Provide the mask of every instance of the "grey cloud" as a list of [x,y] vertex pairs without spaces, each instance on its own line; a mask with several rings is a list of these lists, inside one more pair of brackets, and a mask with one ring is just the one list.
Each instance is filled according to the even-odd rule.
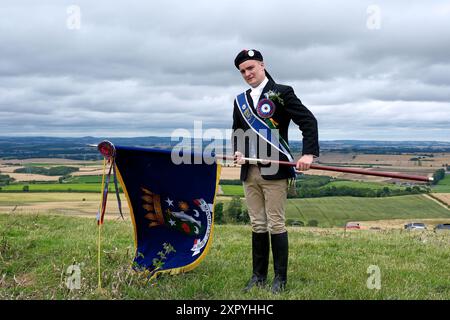
[[[420,1],[380,1],[376,3],[381,10],[381,29],[369,30],[366,25],[370,1],[305,2],[284,0],[275,2],[251,0],[247,1],[157,1],[145,3],[140,1],[47,1],[3,1],[0,10],[0,53],[0,135],[14,132],[89,135],[99,132],[106,134],[166,135],[176,128],[191,128],[194,120],[202,120],[205,127],[226,129],[231,126],[231,108],[234,95],[247,88],[233,65],[234,55],[243,48],[257,48],[262,51],[269,71],[277,81],[292,85],[300,98],[318,117],[322,137],[358,138],[383,136],[384,132],[391,131],[393,137],[418,136],[417,132],[441,138],[447,134],[450,126],[450,57],[450,6],[442,1],[427,3]],[[69,30],[66,25],[67,7],[74,4],[81,8],[81,30]],[[300,138],[298,130],[292,130],[294,136]]]

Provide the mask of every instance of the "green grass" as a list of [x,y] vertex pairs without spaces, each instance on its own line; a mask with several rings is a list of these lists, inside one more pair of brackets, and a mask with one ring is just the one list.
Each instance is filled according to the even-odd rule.
[[[12,184],[7,186],[3,186],[1,191],[16,192],[22,191],[25,185],[29,186],[29,192],[62,192],[66,191],[81,192],[101,192],[101,184],[75,183],[66,183],[62,184],[56,183],[47,183],[43,184]],[[113,185],[109,185],[110,190],[113,190]]]
[[447,174],[444,179],[440,180],[437,185],[432,187],[433,192],[438,193],[450,193],[450,175],[448,174]]
[[224,194],[224,195],[229,196],[237,196],[244,197],[244,190],[242,185],[222,185],[219,187],[221,187]]
[[[22,192],[25,185],[29,186],[29,192],[65,192],[69,191],[74,192],[101,192],[102,175],[91,175],[89,176],[73,176],[64,181],[64,183],[55,182],[39,183],[14,183],[6,186],[2,186],[0,191],[13,192]],[[114,184],[112,178],[111,179],[109,189],[112,191],[114,188]],[[120,184],[118,184],[120,189],[121,190]]]
[[[320,227],[326,227],[343,226],[349,221],[368,221],[398,219],[411,219],[450,218],[450,210],[443,207],[423,195],[407,195],[405,196],[370,198],[364,197],[329,197],[298,199],[288,199],[286,207],[286,218],[290,219],[303,221],[306,225],[309,220],[314,220],[318,221]],[[225,209],[226,211],[228,201],[221,200],[218,200],[225,203]],[[246,208],[245,199],[242,199],[243,208]]]
[[344,186],[354,188],[364,188],[377,190],[382,188],[387,187],[394,190],[402,190],[406,188],[392,184],[382,183],[372,182],[350,181],[344,181],[333,181],[324,186],[325,187],[342,187]]
[[[212,245],[209,253],[201,264],[191,272],[175,276],[163,276],[153,283],[146,283],[142,277],[130,270],[133,253],[133,231],[130,223],[121,221],[107,221],[103,227],[102,256],[102,291],[97,291],[97,228],[94,219],[55,216],[17,215],[0,215],[0,299],[223,299],[228,300],[255,299],[259,300],[280,299],[450,299],[450,270],[447,265],[450,258],[450,233],[387,231],[368,231],[348,232],[344,235],[341,230],[329,229],[289,228],[290,253],[288,277],[288,291],[279,295],[272,295],[268,290],[256,288],[248,293],[243,293],[242,288],[251,275],[251,229],[244,226],[215,226]],[[81,289],[70,291],[65,286],[67,268],[73,264],[81,264]],[[371,290],[367,288],[367,270],[370,265],[379,266],[381,273],[381,290]],[[273,278],[272,261],[269,270],[269,279]]]
[[[375,198],[347,197],[330,197],[299,199],[288,199],[286,209],[286,219],[301,220],[306,224],[309,220],[317,220],[320,227],[343,226],[346,222],[354,220],[358,221],[400,219],[419,219],[442,218],[450,219],[450,210],[443,207],[423,195],[409,195],[405,196]],[[3,206],[8,207],[18,205],[32,209],[34,203],[51,202],[64,202],[66,207],[68,202],[95,201],[99,201],[101,194],[98,189],[96,192],[86,193],[79,192],[65,193],[54,192],[26,193],[14,193],[0,192],[0,213]],[[231,197],[218,196],[217,201],[224,202],[226,210]],[[72,208],[67,207],[66,210],[71,210],[75,213],[80,208],[76,206]],[[126,207],[126,200],[122,193],[122,202]],[[242,197],[242,206],[246,209],[246,202]],[[110,201],[116,202],[115,196],[111,195]],[[8,208],[7,213],[12,209]]]
[[28,163],[20,164],[18,163],[19,166],[23,166],[28,167],[26,166],[35,167],[47,167],[58,166],[61,164],[53,163]]
[[[1,192],[23,192],[23,188],[25,185],[29,186],[29,192],[101,192],[101,183],[42,183],[30,184],[23,183],[19,184],[13,184],[6,186],[2,186]],[[109,187],[109,191],[114,191],[114,184],[111,180]],[[121,190],[120,184],[118,189]]]
[[91,175],[89,176],[73,176],[65,180],[64,183],[73,183],[77,184],[94,183],[101,184],[102,182],[102,176],[100,175]]
[[[91,176],[79,176],[71,177],[63,183],[59,183],[55,182],[51,183],[37,183],[33,184],[21,183],[13,184],[1,187],[1,191],[14,192],[22,192],[24,186],[28,184],[30,192],[63,192],[67,191],[78,192],[99,192],[101,189],[102,176],[95,175]],[[390,184],[374,183],[370,182],[348,181],[332,181],[321,188],[336,186],[334,187],[340,187],[344,186],[356,188],[368,188],[377,190],[387,186],[391,189],[403,189],[405,188]],[[243,185],[220,185],[225,196],[237,196],[244,197]],[[443,188],[448,188],[450,193],[450,181],[448,186],[443,185]],[[112,191],[113,185],[111,180],[110,189]],[[437,192],[446,192],[444,191],[434,191]]]
[[[343,186],[360,189],[365,188],[369,189],[378,190],[387,187],[393,190],[402,190],[406,188],[398,186],[391,184],[371,182],[349,181],[333,181],[319,188],[338,187],[345,187]],[[243,197],[244,193],[243,186],[239,185],[221,185],[222,190],[226,196],[239,196]]]
[[79,171],[79,167],[69,166],[54,166],[47,168],[48,167],[28,166],[24,166],[26,167],[19,168],[14,170],[15,173],[21,173],[36,174],[50,176],[61,176],[70,174],[74,172]]
[[289,199],[287,203],[286,214],[286,218],[300,220],[306,223],[308,220],[317,220],[320,226],[326,227],[335,226],[344,226],[349,220],[366,221],[371,220],[404,219],[450,218],[450,211],[422,195],[407,195],[394,197],[372,198],[346,197],[331,197],[300,199]]

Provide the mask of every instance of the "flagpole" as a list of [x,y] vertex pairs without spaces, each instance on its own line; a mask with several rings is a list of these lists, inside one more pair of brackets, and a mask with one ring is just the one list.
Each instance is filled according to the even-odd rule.
[[[339,167],[333,166],[327,166],[314,164],[310,164],[310,169],[338,172],[356,174],[364,175],[385,177],[417,181],[426,182],[431,183],[429,182],[435,181],[433,177],[415,175],[403,174],[396,173],[383,171],[370,171],[358,168]],[[263,159],[243,157],[242,159],[250,163],[260,163],[264,164],[277,163],[281,165],[293,166],[294,167],[296,166],[296,162],[292,162],[276,160]],[[216,158],[228,160],[233,160],[236,158],[232,155],[215,155]],[[101,153],[106,156],[111,156],[107,152],[111,152],[110,150],[104,151],[105,150],[100,150]],[[108,145],[112,145],[109,141],[105,141]],[[113,147],[112,148],[112,152],[114,152]],[[94,146],[93,144],[88,146]]]
[[106,158],[105,156],[103,163],[102,187],[102,196],[101,200],[97,217],[98,231],[98,262],[98,289],[101,289],[101,238],[101,227],[102,229],[101,213],[103,209],[103,201],[104,193],[103,191],[105,186],[106,164]]
[[102,226],[101,223],[98,227],[98,289],[101,289],[102,285],[101,280],[101,230]]
[[[309,169],[330,171],[365,175],[386,177],[418,181],[426,182],[430,182],[434,180],[433,177],[415,175],[403,174],[381,171],[370,171],[362,169],[356,168],[350,168],[330,166],[319,165],[315,164],[311,164]],[[297,162],[264,159],[243,157],[242,159],[250,163],[254,163],[255,164],[260,163],[265,164],[276,163],[282,165],[292,166],[295,167]],[[224,159],[229,160],[233,160],[236,158],[234,156],[224,155],[216,155],[216,158]]]

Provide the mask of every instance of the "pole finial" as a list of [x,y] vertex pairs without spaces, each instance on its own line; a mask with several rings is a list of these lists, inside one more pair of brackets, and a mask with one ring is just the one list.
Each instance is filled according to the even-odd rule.
[[116,152],[116,150],[114,146],[110,141],[106,140],[100,142],[97,147],[99,151],[105,158],[109,159],[115,156]]

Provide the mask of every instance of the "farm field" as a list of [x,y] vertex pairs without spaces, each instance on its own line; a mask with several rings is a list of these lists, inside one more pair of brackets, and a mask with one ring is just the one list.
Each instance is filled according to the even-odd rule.
[[[247,226],[219,225],[215,226],[209,253],[196,269],[188,273],[174,276],[164,275],[151,283],[130,269],[134,253],[133,232],[130,221],[106,221],[102,232],[103,236],[101,256],[102,269],[102,290],[97,290],[97,227],[94,221],[82,218],[44,215],[0,214],[1,264],[0,299],[176,299],[199,300],[203,299],[252,300],[351,299],[450,299],[450,270],[447,265],[450,258],[450,233],[363,230],[344,233],[338,229],[288,228],[290,249],[287,291],[279,295],[272,295],[269,290],[255,288],[246,294],[241,291],[251,272],[251,229]],[[67,270],[73,264],[80,266],[81,275],[80,290],[68,290],[66,286]],[[367,285],[369,275],[367,271],[370,266],[377,266],[380,271],[380,289],[369,289]],[[273,278],[273,270],[269,267],[269,280]]]
[[[357,181],[333,181],[320,188],[339,187],[362,188],[377,190],[387,187],[393,190],[404,190],[405,187],[393,184],[377,182]],[[242,185],[221,185],[221,189],[224,195],[233,196],[239,196],[244,197],[244,191]]]
[[360,181],[333,181],[328,184],[324,187],[340,187],[344,186],[354,188],[362,188],[375,189],[375,190],[387,187],[391,189],[400,190],[405,189],[404,187],[393,184],[385,183],[372,182]]
[[[29,214],[48,214],[90,217],[94,219],[97,213],[99,206],[101,197],[100,193],[61,193],[55,192],[47,193],[44,192],[40,193],[0,193],[0,213]],[[116,219],[120,217],[117,201],[114,194],[108,197],[107,207],[105,219]],[[126,219],[129,219],[129,211],[125,196],[121,193],[122,211]]]
[[[415,154],[387,155],[342,153],[328,152],[323,152],[318,160],[319,163],[341,166],[356,166],[364,167],[371,166],[370,170],[416,173],[422,175],[430,174],[442,167],[443,164],[450,163],[450,153],[436,153],[431,157],[426,157],[422,159],[420,164],[416,161],[410,160],[419,156]],[[102,173],[102,161],[85,161],[65,159],[31,159],[19,160],[15,159],[3,160],[0,159],[0,172],[10,173],[15,169],[25,166],[42,166],[47,167],[59,165],[66,165],[79,167],[80,171],[73,173],[73,176],[98,175]],[[355,175],[342,173],[316,170],[311,170],[306,174],[323,175],[327,175],[344,179],[374,181],[389,181],[390,179],[379,177]],[[221,174],[221,179],[239,179],[240,167],[227,166],[223,166]],[[18,181],[45,180],[51,180],[55,178],[37,175],[15,174]]]
[[301,199],[289,199],[287,204],[286,215],[287,219],[299,220],[305,223],[311,220],[316,220],[321,227],[344,226],[346,222],[355,220],[362,221],[396,219],[419,219],[442,218],[442,222],[450,220],[450,211],[437,203],[429,199],[422,195],[408,195],[404,196],[373,198],[345,197],[332,197]]
[[[97,192],[101,192],[101,183],[38,183],[34,184],[26,183],[19,184],[13,184],[6,186],[2,186],[2,192],[22,192],[24,187],[24,186],[28,186],[30,192]],[[109,186],[109,190],[113,191],[115,186],[111,183]]]
[[433,187],[433,192],[440,193],[450,193],[450,176],[448,173],[445,178],[439,182],[436,186]]
[[389,167],[401,167],[418,170],[426,170],[429,168],[438,169],[442,167],[442,164],[450,163],[450,153],[434,153],[432,157],[415,154],[368,154],[346,153],[337,153],[331,152],[329,153],[322,153],[319,160],[322,163],[348,165],[371,165],[375,166],[379,165],[385,168],[382,170],[389,170]]
[[27,159],[0,159],[0,165],[14,164],[25,165],[39,166],[60,165],[97,165],[101,166],[102,162],[100,161],[87,161],[77,160],[58,158],[31,158]]
[[[30,183],[26,182],[16,183],[1,187],[0,191],[11,192],[22,192],[24,187],[27,186],[30,192],[100,192],[102,177],[100,176],[78,176],[69,178],[65,183],[52,182]],[[393,190],[401,190],[406,188],[404,187],[392,184],[373,182],[351,181],[333,181],[320,188],[334,187],[332,186],[339,187],[345,186],[353,188],[364,188],[378,190],[387,187]],[[230,196],[244,196],[243,185],[221,185],[222,194]],[[439,192],[446,192],[447,186],[442,189],[440,185],[432,188],[437,192],[440,190],[445,190]],[[115,189],[112,183],[110,183],[109,189],[111,190]],[[449,191],[450,193],[450,186],[448,186]]]
[[450,193],[434,193],[432,194],[433,198],[437,198],[438,199],[443,203],[447,204],[450,208]]
[[[62,183],[53,182],[39,183],[20,182],[1,187],[0,198],[0,212],[9,212],[13,210],[20,213],[46,213],[83,216],[91,216],[96,214],[100,200],[101,180],[101,175],[92,175],[92,172],[101,171],[101,161],[75,161],[60,159],[30,159],[1,161],[0,170],[5,173],[9,173],[23,165],[50,167],[60,165],[79,166],[81,175],[73,175]],[[448,218],[448,211],[444,205],[440,205],[431,199],[418,195],[381,198],[332,197],[324,198],[289,199],[287,206],[287,219],[304,221],[305,225],[309,220],[316,220],[320,227],[343,226],[349,219],[353,220],[368,221],[390,219],[409,219]],[[355,156],[334,154],[324,156],[324,158],[337,163],[359,163],[363,161],[385,162],[406,161],[413,155],[367,155]],[[393,189],[404,189],[404,187],[384,182],[359,181],[355,179],[346,181],[333,181],[321,188],[345,186],[355,188],[362,188],[379,189],[386,187]],[[226,203],[230,201],[232,196],[244,197],[243,187],[239,185],[220,185],[219,201]],[[450,194],[450,175],[431,190],[438,193],[436,197],[444,202],[449,201],[446,193]],[[240,167],[223,167],[221,178],[233,180],[239,178]],[[118,211],[114,193],[109,196],[108,211],[113,217],[117,217]],[[446,161],[447,154],[436,154],[432,161]],[[129,212],[123,193],[121,196],[125,214]],[[26,185],[30,192],[22,192]],[[113,186],[111,182],[109,191],[113,192]],[[404,170],[411,170],[411,167],[405,167]],[[52,180],[59,177],[46,177]]]
[[[422,195],[411,195],[383,198],[332,197],[301,199],[288,199],[286,210],[286,219],[302,221],[306,224],[309,220],[316,220],[319,227],[341,227],[347,222],[352,220],[365,221],[399,219],[409,220],[414,219],[439,219],[439,223],[450,221],[450,211],[432,200]],[[97,212],[100,200],[100,193],[53,193],[0,193],[0,213],[44,214],[49,213],[62,215],[90,217],[94,218]],[[114,194],[109,195],[106,219],[117,219],[119,215],[117,201]],[[122,207],[126,218],[129,219],[129,211],[125,196],[121,194]],[[218,196],[216,202],[223,202],[226,206],[232,198]],[[244,209],[246,207],[245,201],[241,201]],[[365,224],[370,228],[370,224]]]

